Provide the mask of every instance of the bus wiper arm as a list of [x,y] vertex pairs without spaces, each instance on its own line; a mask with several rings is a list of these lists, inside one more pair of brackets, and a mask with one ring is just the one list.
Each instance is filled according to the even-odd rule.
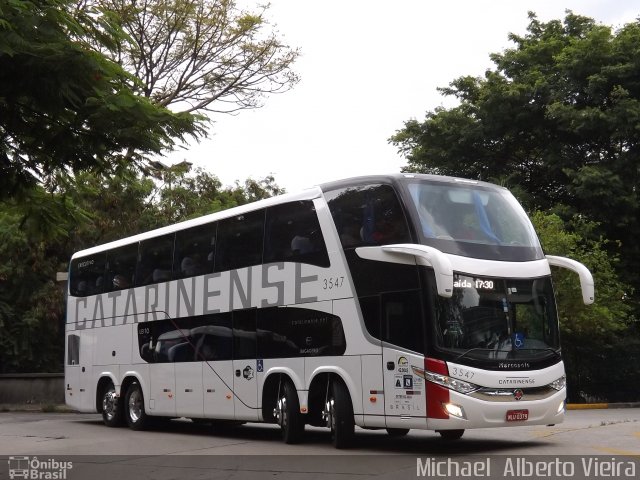
[[494,349],[478,347],[474,347],[465,351],[459,355],[454,359],[454,362],[459,360],[463,358],[468,354],[472,352],[477,350],[484,351],[495,351]]

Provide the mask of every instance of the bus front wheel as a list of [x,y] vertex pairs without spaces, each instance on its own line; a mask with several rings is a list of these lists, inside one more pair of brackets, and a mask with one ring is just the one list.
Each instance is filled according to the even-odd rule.
[[348,448],[352,443],[355,432],[355,427],[353,409],[349,393],[346,387],[342,382],[334,380],[332,383],[330,396],[328,397],[323,414],[331,431],[332,442],[335,448],[339,449]]
[[298,396],[295,388],[290,381],[284,381],[277,402],[275,414],[277,422],[281,426],[283,440],[288,444],[301,443],[304,432],[304,422],[300,413]]
[[464,429],[459,429],[455,430],[445,430],[437,431],[441,436],[443,440],[452,441],[460,439],[463,435],[465,431]]
[[104,389],[102,397],[102,416],[104,424],[109,427],[118,427],[122,425],[123,421],[123,403],[121,398],[117,395],[113,383],[109,383],[109,385]]
[[142,389],[138,383],[134,382],[128,387],[125,399],[125,410],[126,420],[129,427],[134,430],[143,430],[148,427],[149,422],[149,418],[145,411],[144,400]]

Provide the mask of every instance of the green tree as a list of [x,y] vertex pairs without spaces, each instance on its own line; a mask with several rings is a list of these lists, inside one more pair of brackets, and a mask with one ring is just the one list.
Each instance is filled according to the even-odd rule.
[[19,195],[58,170],[80,171],[90,169],[104,169],[124,161],[139,161],[150,155],[172,148],[176,140],[202,135],[201,117],[185,113],[174,113],[136,94],[130,86],[136,82],[119,65],[96,51],[92,46],[99,45],[107,51],[117,46],[120,35],[110,17],[88,7],[72,10],[72,0],[0,0],[0,199]]
[[553,268],[553,278],[556,290],[559,318],[562,332],[576,337],[594,337],[611,339],[613,334],[618,333],[627,328],[630,311],[628,298],[633,288],[619,280],[615,267],[619,260],[618,255],[610,255],[605,248],[607,242],[602,239],[593,239],[593,232],[598,225],[575,216],[567,226],[557,214],[536,211],[530,216],[546,254],[563,256],[575,259],[586,265],[592,273],[596,285],[594,305],[584,305],[579,282],[576,274],[565,269]]
[[629,23],[616,31],[591,19],[568,12],[563,21],[540,22],[532,12],[526,36],[508,35],[515,47],[490,56],[495,66],[481,78],[466,76],[455,79],[442,93],[459,99],[459,105],[450,109],[441,108],[428,112],[424,121],[410,120],[390,139],[408,159],[407,171],[438,173],[494,181],[514,188],[528,208],[555,209],[566,221],[579,213],[598,225],[590,234],[612,240],[605,245],[610,253],[617,252],[620,257],[618,272],[625,274],[635,288],[636,312],[640,312],[640,243],[636,240],[640,235],[640,202],[638,196],[640,144],[640,58],[640,21]]
[[631,306],[627,300],[632,287],[619,280],[614,268],[619,260],[618,256],[607,254],[605,241],[601,239],[594,240],[593,230],[598,226],[579,217],[574,217],[567,226],[558,215],[537,211],[531,217],[546,253],[571,257],[584,263],[593,273],[595,284],[595,303],[587,307],[583,304],[577,275],[564,269],[553,268],[552,273],[557,295],[557,304],[561,330],[563,354],[568,380],[568,399],[573,402],[596,401],[638,401],[637,385],[640,381],[640,371],[636,368],[640,357],[640,337],[637,324],[629,321]]
[[155,171],[155,176],[162,181],[157,187],[154,196],[162,221],[167,224],[212,213],[284,193],[284,189],[279,187],[271,175],[261,180],[248,179],[242,184],[237,181],[234,186],[223,187],[222,182],[215,176],[199,168],[192,171],[191,166],[187,161]]
[[0,202],[0,372],[28,372],[61,371],[63,354],[63,290],[55,282],[56,271],[67,271],[69,258],[76,251],[174,223],[189,218],[210,213],[282,192],[271,176],[259,181],[249,179],[243,183],[224,188],[217,177],[201,170],[190,171],[187,163],[180,168],[172,168],[159,180],[150,179],[132,165],[117,167],[114,172],[81,172],[75,175],[58,174],[48,179],[44,186],[36,186],[28,190],[28,201],[24,202],[14,198]]
[[29,202],[24,204],[11,200],[0,203],[0,372],[24,372],[61,371],[63,337],[62,336],[63,290],[55,284],[56,272],[64,267],[65,260],[61,259],[61,246],[73,222],[84,222],[88,218],[69,202],[56,201],[46,208],[41,205],[51,203],[51,195],[41,187],[35,187],[29,191]]

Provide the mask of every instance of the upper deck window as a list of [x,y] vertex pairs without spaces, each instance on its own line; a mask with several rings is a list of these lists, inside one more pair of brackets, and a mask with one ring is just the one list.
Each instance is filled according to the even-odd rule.
[[305,200],[306,201],[291,202],[267,208],[266,217],[266,233],[264,251],[264,263],[281,262],[294,262],[305,263],[329,268],[330,263],[326,247],[313,201]]
[[71,262],[69,286],[71,295],[81,297],[99,294],[104,291],[104,283],[106,256],[104,252],[85,257],[76,258]]

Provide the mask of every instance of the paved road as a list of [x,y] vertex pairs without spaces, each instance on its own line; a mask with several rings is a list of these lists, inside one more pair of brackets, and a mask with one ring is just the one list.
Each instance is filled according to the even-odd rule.
[[[435,432],[413,431],[405,438],[391,438],[383,431],[358,430],[354,449],[337,451],[331,447],[328,430],[307,427],[305,442],[299,445],[286,445],[281,442],[279,428],[269,425],[249,424],[225,431],[213,431],[210,427],[179,419],[153,431],[135,432],[125,428],[114,429],[103,426],[99,415],[46,413],[0,412],[0,460],[11,456],[36,456],[40,459],[74,456],[75,468],[66,478],[123,478],[263,478],[267,475],[274,478],[351,478],[374,475],[380,478],[416,478],[416,458],[461,455],[465,458],[483,458],[487,456],[574,455],[608,457],[630,455],[640,456],[640,409],[569,411],[564,424],[553,427],[521,427],[467,431],[461,441],[444,443]],[[0,479],[8,478],[8,471],[1,462]]]

